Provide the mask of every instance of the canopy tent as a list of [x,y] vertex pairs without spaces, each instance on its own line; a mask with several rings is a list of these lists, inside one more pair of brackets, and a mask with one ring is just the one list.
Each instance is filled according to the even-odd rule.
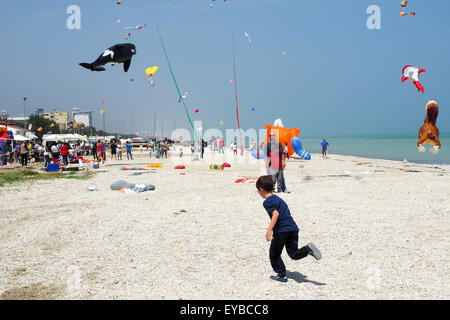
[[88,143],[88,139],[84,136],[77,134],[51,134],[49,135],[44,135],[43,138],[43,144],[45,144],[48,142],[75,142],[79,141],[83,142]]
[[18,134],[14,135],[13,140],[16,141],[20,141],[20,142],[32,140],[29,138],[25,137],[21,135],[16,135]]
[[34,134],[31,132],[27,132],[26,131],[25,136],[31,140],[34,140],[39,138]]

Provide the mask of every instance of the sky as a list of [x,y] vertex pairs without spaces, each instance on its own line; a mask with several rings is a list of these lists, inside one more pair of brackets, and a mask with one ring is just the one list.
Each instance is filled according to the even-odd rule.
[[[424,119],[426,102],[433,98],[440,104],[438,126],[442,132],[450,132],[450,58],[450,0],[410,0],[407,9],[416,12],[415,16],[400,16],[400,0],[239,0],[215,1],[212,9],[209,0],[124,0],[120,6],[113,0],[13,0],[0,2],[0,27],[3,31],[0,55],[0,111],[5,110],[13,117],[24,113],[23,97],[27,97],[27,115],[42,106],[46,111],[71,111],[74,106],[94,112],[94,127],[102,128],[101,108],[105,110],[106,130],[110,132],[153,133],[154,114],[157,114],[157,133],[164,123],[164,134],[170,134],[174,127],[189,128],[189,123],[170,74],[156,30],[158,24],[180,90],[189,92],[185,101],[193,121],[202,121],[202,128],[235,129],[237,125],[233,78],[233,34],[235,43],[240,124],[243,129],[260,128],[280,117],[286,127],[299,128],[303,136],[417,133]],[[107,72],[92,72],[79,66],[80,62],[93,62],[107,47],[126,42],[135,44],[138,51],[127,74],[121,65],[107,67]],[[427,69],[420,77],[425,93],[418,93],[413,83],[401,82],[401,70],[407,64]],[[69,16],[66,12],[69,5],[78,5],[81,11],[81,29],[69,30],[65,24]],[[370,5],[378,5],[381,13],[381,30],[368,30],[366,21],[371,16],[366,11]],[[126,41],[124,27],[148,24],[146,28],[136,32]],[[144,70],[151,66],[160,66],[154,77],[155,87],[151,86]],[[250,35],[252,43],[244,35],[244,31]]]

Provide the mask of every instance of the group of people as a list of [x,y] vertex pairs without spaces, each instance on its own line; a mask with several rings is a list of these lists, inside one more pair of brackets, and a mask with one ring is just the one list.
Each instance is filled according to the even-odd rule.
[[61,156],[62,162],[67,166],[72,158],[83,156],[89,154],[89,147],[78,144],[69,145],[68,143],[56,142],[47,142],[45,145],[37,143],[25,142],[18,142],[9,144],[8,143],[6,150],[2,150],[1,159],[1,165],[4,166],[8,164],[21,164],[22,166],[26,166],[30,164],[31,160],[34,160],[34,163],[43,162],[45,167],[52,161],[59,161]]

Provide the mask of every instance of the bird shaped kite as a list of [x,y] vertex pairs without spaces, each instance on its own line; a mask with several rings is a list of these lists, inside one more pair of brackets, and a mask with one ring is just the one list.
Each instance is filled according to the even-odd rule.
[[422,93],[424,93],[424,89],[420,82],[419,81],[419,74],[426,71],[425,69],[407,65],[402,69],[402,73],[403,75],[401,79],[402,82],[407,81],[408,81],[414,84],[418,90],[418,92],[422,91]]

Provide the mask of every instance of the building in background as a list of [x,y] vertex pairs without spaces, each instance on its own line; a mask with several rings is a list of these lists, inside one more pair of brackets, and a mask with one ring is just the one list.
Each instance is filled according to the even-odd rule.
[[72,118],[75,122],[79,124],[83,124],[86,127],[92,127],[92,116],[93,112],[91,111],[80,111],[80,109],[75,107],[72,112]]
[[69,116],[69,112],[55,111],[52,113],[44,113],[44,119],[47,119],[53,122],[58,125],[61,130],[67,130],[68,126]]
[[35,114],[40,117],[44,117],[44,108],[37,108]]

